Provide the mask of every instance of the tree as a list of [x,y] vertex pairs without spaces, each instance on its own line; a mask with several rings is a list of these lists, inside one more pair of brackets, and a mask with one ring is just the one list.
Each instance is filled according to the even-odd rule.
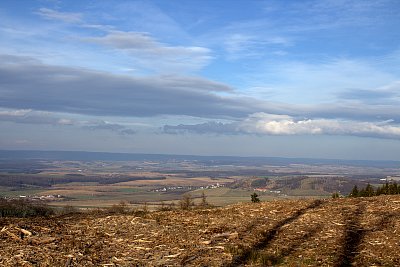
[[352,190],[350,194],[348,195],[351,197],[358,197],[359,195],[359,191],[357,185],[355,185]]
[[376,190],[375,195],[378,196],[382,194],[383,194],[382,191],[382,187],[378,187]]
[[332,195],[332,198],[337,199],[335,198],[339,198],[339,193],[338,192],[334,192]]
[[194,205],[193,200],[190,194],[188,193],[187,193],[183,195],[182,198],[179,203],[181,209],[183,210],[187,210],[192,209],[190,208]]
[[204,192],[205,191],[202,191],[201,200],[200,206],[205,207],[209,206],[209,203],[207,201],[206,196]]
[[366,197],[367,196],[365,190],[365,188],[362,188],[359,190],[358,197]]
[[255,193],[254,192],[251,196],[251,200],[253,203],[257,203],[261,201],[260,200],[257,194]]
[[382,193],[386,195],[390,194],[389,193],[389,184],[387,181],[384,186],[382,188]]
[[394,195],[398,193],[398,188],[397,183],[393,182],[395,183],[391,183],[389,186],[389,189],[388,190],[390,195]]
[[375,195],[375,193],[373,187],[368,183],[365,189],[365,194],[363,194],[367,197],[370,197]]

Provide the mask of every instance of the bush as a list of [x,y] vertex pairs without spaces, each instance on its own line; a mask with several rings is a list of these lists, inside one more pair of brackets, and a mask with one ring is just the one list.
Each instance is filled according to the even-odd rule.
[[129,212],[129,208],[127,206],[126,202],[122,201],[118,204],[115,204],[108,208],[107,211],[108,213],[119,214],[124,214]]
[[251,202],[256,203],[260,202],[260,200],[257,194],[255,193],[254,192],[251,196]]
[[332,195],[332,199],[333,197],[335,199],[340,197],[338,192],[334,192]]
[[36,203],[21,199],[15,200],[0,199],[0,217],[26,217],[45,216],[54,215],[54,210],[46,204],[42,202],[38,202]]
[[158,211],[170,211],[174,209],[174,203],[172,202],[168,204],[165,204],[164,201],[162,201],[160,207],[159,206]]
[[61,210],[58,212],[63,215],[72,214],[80,213],[79,209],[75,207],[70,205],[65,205],[67,206],[63,206]]
[[147,202],[144,202],[142,206],[141,212],[142,210],[143,214],[147,214],[149,212],[149,208]]

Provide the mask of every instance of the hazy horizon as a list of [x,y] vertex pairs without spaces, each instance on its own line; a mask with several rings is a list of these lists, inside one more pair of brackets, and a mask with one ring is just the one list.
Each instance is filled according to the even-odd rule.
[[400,160],[400,31],[400,2],[393,0],[340,1],[334,0],[278,1],[182,1],[142,0],[71,1],[57,0],[11,1],[0,2],[0,150],[43,150],[192,155],[339,159],[356,160]]
[[329,158],[286,157],[251,156],[235,155],[213,155],[179,154],[136,153],[120,152],[88,151],[62,150],[0,150],[0,160],[11,160],[72,160],[79,161],[84,160],[95,161],[99,160],[110,161],[143,161],[150,160],[161,161],[166,160],[201,161],[220,162],[217,164],[236,164],[240,165],[244,163],[259,164],[279,165],[306,164],[317,165],[321,164],[343,166],[343,165],[356,166],[381,167],[398,168],[400,161],[392,160],[365,160],[351,159]]

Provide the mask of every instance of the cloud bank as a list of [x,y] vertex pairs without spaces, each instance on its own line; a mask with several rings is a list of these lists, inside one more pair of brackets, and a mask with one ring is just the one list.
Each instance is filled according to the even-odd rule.
[[101,120],[81,120],[68,118],[68,115],[62,116],[49,112],[34,111],[29,109],[11,110],[0,110],[0,122],[9,122],[25,124],[40,125],[63,126],[73,126],[81,129],[93,131],[100,130],[110,131],[122,135],[132,135],[137,134],[135,130],[131,128],[121,124],[109,122]]
[[103,130],[111,131],[117,133],[121,135],[133,135],[137,133],[136,131],[125,126],[120,124],[107,122],[103,121],[98,121],[100,122],[90,123],[91,122],[85,123],[89,125],[82,126],[83,129],[92,130],[92,131]]
[[[124,76],[78,68],[64,67],[44,64],[33,58],[8,55],[0,56],[0,107],[8,109],[8,111],[0,111],[0,120],[21,123],[63,125],[71,125],[76,122],[67,118],[46,115],[45,112],[97,116],[132,117],[177,116],[186,116],[216,120],[227,119],[233,123],[212,122],[197,124],[165,125],[163,131],[167,133],[177,133],[186,132],[228,134],[295,135],[314,134],[365,136],[399,139],[400,110],[396,104],[399,100],[399,81],[376,89],[348,89],[338,94],[338,102],[325,104],[307,105],[276,103],[238,95],[234,89],[224,84],[194,76],[166,75],[142,76]],[[80,125],[89,130],[109,130],[121,134],[136,134],[135,130],[110,122]]]
[[365,137],[385,138],[392,139],[400,139],[400,125],[392,125],[391,121],[371,122],[364,122],[335,119],[296,119],[287,115],[275,115],[263,113],[255,113],[243,120],[230,123],[213,122],[191,125],[164,125],[163,130],[167,133],[184,133],[189,132],[203,134],[209,133],[218,134],[248,134],[271,135],[347,135]]
[[124,116],[141,117],[163,115],[184,115],[198,117],[212,117],[219,116],[240,117],[255,111],[252,107],[241,98],[236,98],[232,96],[221,96],[220,93],[228,93],[233,89],[223,84],[198,77],[186,76],[128,76],[116,75],[83,69],[46,65],[28,58],[13,56],[0,57],[1,62],[0,69],[0,107],[12,109],[23,109],[91,115]]
[[37,124],[58,125],[73,125],[74,121],[70,119],[61,117],[55,116],[47,112],[39,112],[28,109],[22,109],[18,110],[0,110],[0,121],[5,121],[17,123],[32,124]]

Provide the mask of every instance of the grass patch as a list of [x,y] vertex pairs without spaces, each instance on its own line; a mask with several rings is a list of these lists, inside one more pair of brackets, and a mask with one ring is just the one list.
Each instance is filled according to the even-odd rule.
[[116,190],[116,192],[127,193],[135,193],[143,191],[138,188],[135,188],[131,187],[129,188],[120,188]]

